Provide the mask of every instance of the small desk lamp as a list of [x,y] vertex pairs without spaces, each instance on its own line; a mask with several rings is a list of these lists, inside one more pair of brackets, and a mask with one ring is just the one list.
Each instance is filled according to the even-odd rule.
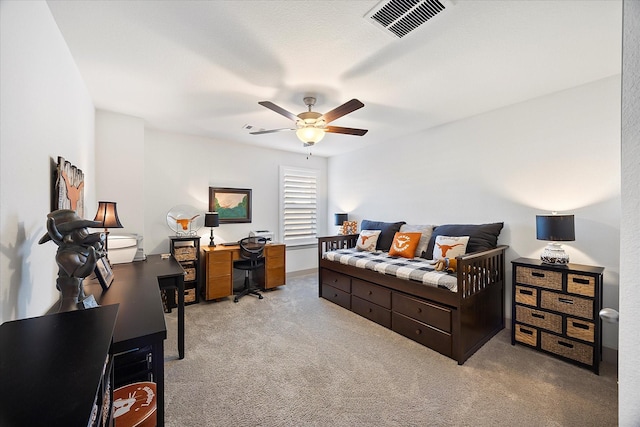
[[219,216],[217,212],[210,212],[205,214],[205,226],[207,227],[211,227],[210,243],[209,246],[211,247],[215,247],[214,239],[213,228],[219,226]]
[[105,228],[105,244],[104,248],[106,254],[108,251],[108,235],[109,233],[108,228],[123,228],[123,226],[120,222],[118,216],[116,206],[116,202],[99,201],[98,209],[94,221],[100,222],[100,226]]
[[[345,221],[348,221],[348,214],[346,213],[335,213],[335,225],[338,226],[342,226]],[[342,234],[344,232],[341,227],[340,234]]]
[[536,234],[538,240],[545,240],[550,242],[545,248],[541,254],[541,259],[543,263],[564,265],[569,263],[569,256],[558,242],[565,241],[575,241],[574,215],[559,215],[554,213],[551,215],[536,215]]

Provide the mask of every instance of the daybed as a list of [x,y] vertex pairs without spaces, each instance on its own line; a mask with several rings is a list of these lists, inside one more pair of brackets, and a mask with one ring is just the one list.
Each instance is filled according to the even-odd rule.
[[[476,351],[504,327],[505,253],[507,246],[497,244],[497,239],[503,224],[423,226],[408,226],[404,222],[388,223],[364,220],[362,230],[381,230],[375,252],[357,251],[358,234],[332,236],[319,238],[319,296],[350,310],[455,360],[461,365]],[[456,273],[433,272],[433,250],[437,236],[469,236],[465,254],[456,257],[457,269]],[[416,257],[412,259],[389,255],[389,249],[396,232],[400,232],[405,229],[422,230],[421,247],[416,249]]]

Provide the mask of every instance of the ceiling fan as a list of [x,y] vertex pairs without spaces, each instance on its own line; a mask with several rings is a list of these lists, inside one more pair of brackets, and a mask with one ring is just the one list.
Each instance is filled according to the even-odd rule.
[[249,132],[253,135],[271,133],[283,131],[295,130],[298,137],[306,146],[311,146],[320,141],[326,132],[362,136],[366,134],[369,130],[334,126],[327,126],[327,124],[364,106],[364,104],[357,99],[353,99],[324,114],[319,113],[311,110],[316,101],[315,97],[309,96],[303,98],[304,104],[308,106],[308,111],[296,115],[269,101],[261,101],[259,104],[269,109],[290,119],[296,123],[296,128],[284,128]]

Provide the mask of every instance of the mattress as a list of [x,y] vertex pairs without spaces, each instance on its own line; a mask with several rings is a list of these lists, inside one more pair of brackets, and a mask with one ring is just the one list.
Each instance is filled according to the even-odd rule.
[[370,270],[375,272],[421,283],[425,285],[447,289],[453,292],[457,292],[457,278],[454,274],[450,274],[434,270],[434,261],[421,258],[415,258],[411,259],[400,257],[389,256],[387,252],[375,251],[377,252],[360,251],[353,248],[324,252],[323,259]]

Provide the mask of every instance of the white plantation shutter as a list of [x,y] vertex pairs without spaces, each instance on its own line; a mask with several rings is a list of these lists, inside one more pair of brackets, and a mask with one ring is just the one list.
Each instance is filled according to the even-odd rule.
[[292,246],[312,244],[317,244],[317,171],[310,169],[293,168],[280,166],[280,177],[281,197],[280,202],[281,234],[283,243]]

